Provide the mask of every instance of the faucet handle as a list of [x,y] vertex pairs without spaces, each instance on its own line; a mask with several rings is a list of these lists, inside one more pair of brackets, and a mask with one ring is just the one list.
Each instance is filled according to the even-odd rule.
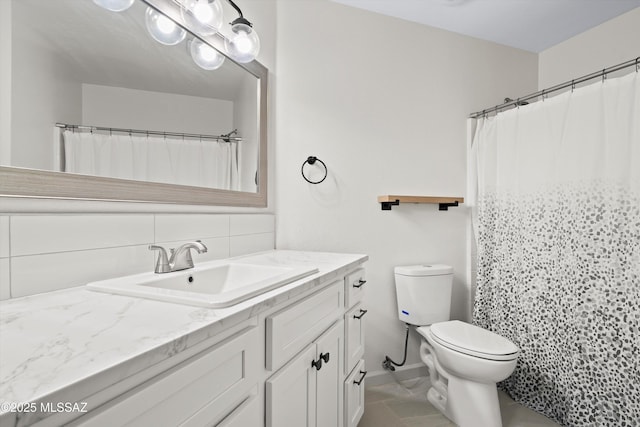
[[159,252],[155,268],[155,273],[167,273],[171,271],[170,265],[168,259],[166,250],[162,246],[154,245],[149,245],[148,250],[158,250]]

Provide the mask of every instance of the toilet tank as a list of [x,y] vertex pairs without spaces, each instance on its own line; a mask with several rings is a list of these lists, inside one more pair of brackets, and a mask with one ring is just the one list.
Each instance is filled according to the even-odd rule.
[[453,270],[451,266],[439,264],[421,264],[419,265],[399,266],[394,268],[395,281],[399,319],[404,322],[420,326],[425,326],[438,322],[450,320],[451,295],[452,287]]

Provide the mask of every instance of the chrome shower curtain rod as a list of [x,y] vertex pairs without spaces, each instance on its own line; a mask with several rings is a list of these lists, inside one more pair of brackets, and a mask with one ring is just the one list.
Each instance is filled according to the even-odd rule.
[[544,97],[549,94],[569,87],[574,88],[578,84],[594,79],[599,78],[606,79],[608,74],[633,66],[636,66],[636,71],[640,70],[640,57],[636,58],[596,72],[574,79],[552,87],[506,102],[484,110],[475,112],[469,115],[469,118],[477,118],[489,115],[487,114],[497,113],[505,109],[513,106],[517,106],[521,103],[542,96],[544,100]]
[[56,123],[56,127],[64,129],[86,131],[103,131],[123,133],[164,136],[168,136],[181,138],[202,139],[208,139],[226,142],[239,142],[244,140],[240,137],[234,136],[231,135],[237,134],[237,128],[227,134],[221,135],[192,134],[188,133],[180,133],[159,131],[145,130],[129,129],[91,126],[66,124],[62,123]]

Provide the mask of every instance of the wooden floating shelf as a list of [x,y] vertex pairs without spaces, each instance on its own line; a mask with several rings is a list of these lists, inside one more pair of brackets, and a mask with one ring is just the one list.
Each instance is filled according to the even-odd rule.
[[421,204],[425,203],[432,204],[439,204],[439,210],[447,211],[449,207],[456,206],[464,202],[464,198],[460,197],[448,197],[426,196],[381,195],[383,196],[378,196],[378,201],[381,205],[382,210],[391,210],[392,206],[396,206],[402,203],[410,203]]

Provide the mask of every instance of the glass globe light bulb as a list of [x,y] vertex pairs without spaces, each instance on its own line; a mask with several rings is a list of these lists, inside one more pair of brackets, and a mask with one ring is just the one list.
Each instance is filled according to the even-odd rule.
[[167,45],[174,45],[179,43],[186,38],[186,31],[169,18],[153,9],[148,7],[145,14],[145,22],[147,29],[153,38],[160,43]]
[[222,25],[223,17],[222,7],[219,1],[215,0],[183,0],[181,7],[181,14],[186,23],[198,33],[202,35],[212,35],[218,32]]
[[230,57],[240,63],[248,63],[255,59],[258,54],[260,47],[260,40],[255,30],[249,25],[243,22],[237,22],[232,25],[232,33],[230,37],[225,39],[225,48]]
[[93,0],[94,3],[103,8],[115,12],[121,12],[131,7],[135,0]]
[[226,56],[223,55],[215,49],[198,39],[193,39],[191,42],[189,47],[192,58],[198,66],[206,70],[217,70],[224,62]]

